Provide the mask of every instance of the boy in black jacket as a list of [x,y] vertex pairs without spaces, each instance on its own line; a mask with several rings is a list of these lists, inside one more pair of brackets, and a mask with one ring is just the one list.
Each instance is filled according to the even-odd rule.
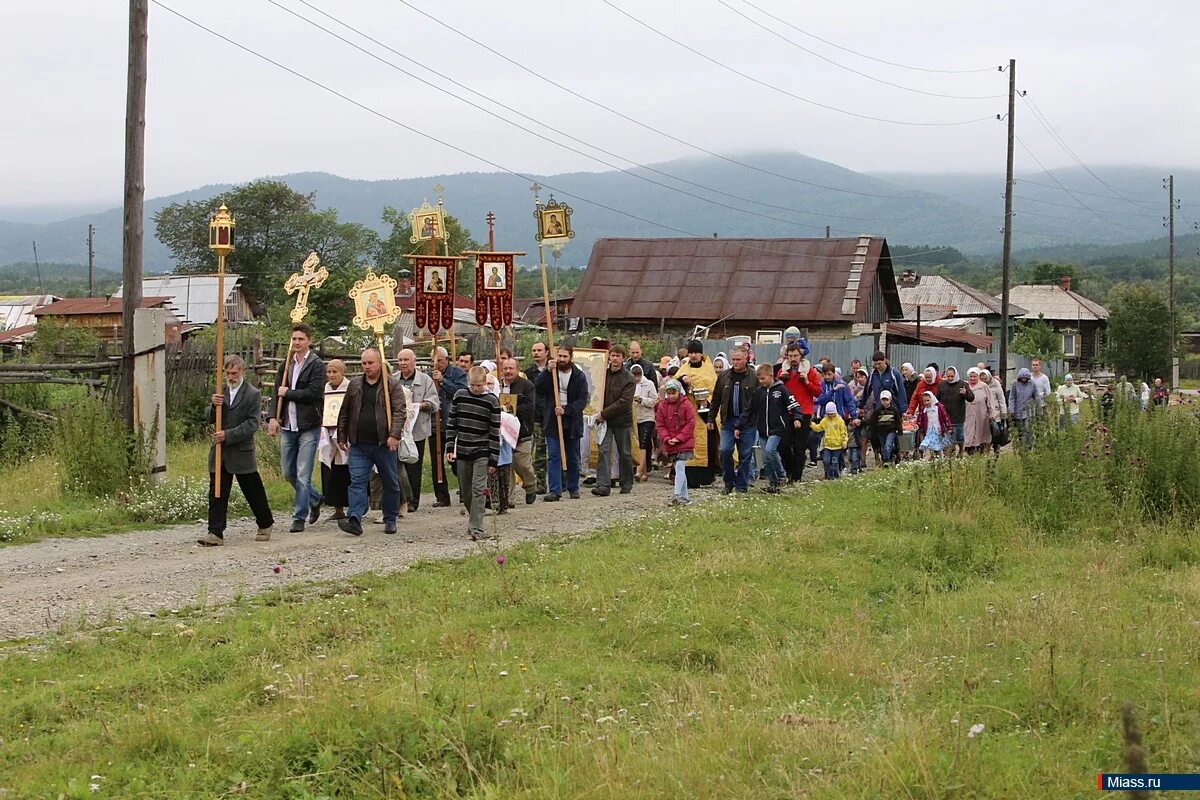
[[872,438],[879,442],[884,468],[889,466],[896,461],[896,449],[897,439],[902,430],[902,413],[894,404],[891,392],[887,390],[882,390],[879,397],[880,403],[871,414],[867,423],[872,432]]
[[787,478],[779,451],[782,444],[789,440],[792,430],[801,428],[803,417],[801,408],[789,388],[780,380],[774,377],[772,365],[760,364],[756,369],[756,375],[759,385],[752,396],[752,406],[755,410],[759,439],[764,442],[763,451],[763,472],[769,481],[764,491],[768,493],[778,493],[781,485]]

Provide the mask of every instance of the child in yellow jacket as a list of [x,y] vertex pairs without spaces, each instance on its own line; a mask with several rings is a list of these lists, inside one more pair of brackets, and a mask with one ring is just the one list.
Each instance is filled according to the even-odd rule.
[[825,406],[823,418],[811,424],[811,430],[824,433],[821,449],[824,466],[825,479],[837,479],[844,467],[845,453],[849,439],[846,421],[838,415],[836,404],[829,401]]

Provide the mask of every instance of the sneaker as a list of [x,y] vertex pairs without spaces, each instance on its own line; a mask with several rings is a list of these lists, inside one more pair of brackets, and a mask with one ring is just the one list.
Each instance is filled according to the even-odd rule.
[[619,490],[619,494],[630,494],[632,490],[631,488],[622,488]]
[[309,515],[307,520],[309,524],[314,524],[319,520],[321,511],[321,505],[318,503],[310,506]]
[[590,493],[599,497],[606,497],[610,495],[610,489],[593,488]]
[[397,530],[396,523],[392,522],[393,523],[385,523],[383,533],[386,534],[396,534]]
[[776,494],[780,493],[780,489],[778,485],[767,485],[769,486],[762,487],[761,491],[765,493],[772,494]]
[[272,527],[258,529],[255,537],[255,541],[269,541],[272,533]]
[[814,459],[810,459],[808,462],[809,467],[810,466],[816,466],[818,465],[818,461]]
[[224,540],[222,536],[209,531],[208,533],[196,540],[198,544],[208,547],[220,546],[224,546]]
[[290,529],[290,533],[299,533],[305,531],[305,524],[304,520],[293,520]]
[[681,502],[681,498],[673,495],[668,505],[674,506],[678,506]]
[[690,505],[690,501],[688,498],[684,498],[680,497],[682,498],[678,498],[678,505],[683,506]]
[[570,491],[569,495],[571,499],[580,499],[580,492],[578,491]]
[[357,518],[351,517],[347,517],[338,521],[338,527],[344,532],[357,536],[361,536],[363,532],[361,524]]
[[543,502],[556,502],[561,500],[561,494],[557,493],[547,493],[543,498]]
[[537,495],[536,493],[526,493],[526,505],[532,504],[536,501]]
[[434,502],[433,507],[440,508],[446,508],[450,506],[450,503],[447,501],[439,501]]

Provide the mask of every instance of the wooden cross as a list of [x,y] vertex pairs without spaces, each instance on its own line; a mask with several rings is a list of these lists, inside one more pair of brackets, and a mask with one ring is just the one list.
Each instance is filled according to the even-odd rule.
[[300,323],[309,311],[307,302],[310,290],[319,287],[325,282],[329,275],[327,268],[320,264],[320,256],[315,252],[311,252],[303,264],[301,272],[293,273],[286,282],[284,287],[288,295],[298,293],[296,304],[290,313],[290,317],[293,323]]
[[488,225],[489,233],[489,251],[495,251],[494,236],[494,223],[496,218],[493,212],[489,211],[485,218]]

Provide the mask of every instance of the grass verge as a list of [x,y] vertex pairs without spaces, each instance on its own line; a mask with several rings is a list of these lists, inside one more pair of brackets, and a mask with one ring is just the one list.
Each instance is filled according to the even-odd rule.
[[728,498],[641,525],[619,525],[586,540],[543,542],[454,562],[426,564],[391,579],[368,577],[300,598],[283,590],[216,616],[202,612],[174,623],[135,623],[110,633],[0,651],[0,719],[7,720],[0,752],[0,786],[16,796],[220,797],[232,792],[265,798],[476,797],[1033,798],[1091,797],[1097,771],[1120,771],[1120,703],[1136,703],[1153,771],[1196,771],[1200,712],[1196,676],[1200,554],[1193,532],[1077,530],[1056,537],[1039,534],[994,497],[951,507],[916,497],[909,476],[873,473],[780,498]]

